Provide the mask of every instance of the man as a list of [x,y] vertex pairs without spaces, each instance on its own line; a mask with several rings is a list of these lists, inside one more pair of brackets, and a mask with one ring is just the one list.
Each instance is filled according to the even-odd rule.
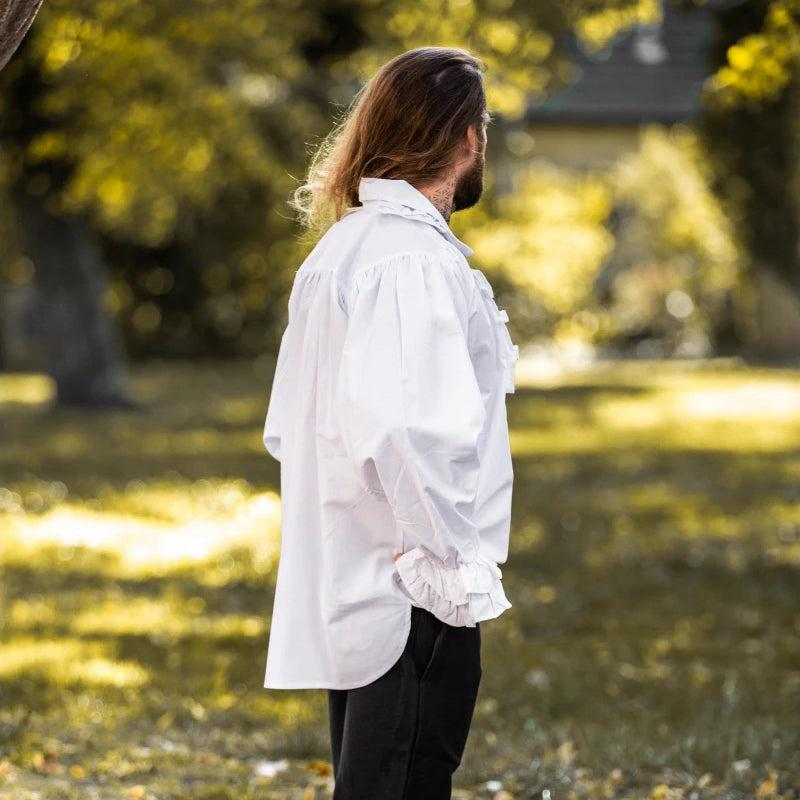
[[336,800],[443,800],[450,797],[453,773],[461,762],[481,678],[480,624],[509,608],[498,565],[507,560],[513,476],[504,395],[513,391],[517,353],[486,277],[465,260],[473,251],[453,234],[448,223],[452,212],[473,206],[482,194],[488,116],[479,60],[460,48],[424,47],[398,55],[376,72],[313,160],[307,181],[292,201],[309,229],[324,228],[325,215],[335,218],[296,273],[264,428],[264,447],[281,462],[282,543],[264,686],[273,689],[327,688]]

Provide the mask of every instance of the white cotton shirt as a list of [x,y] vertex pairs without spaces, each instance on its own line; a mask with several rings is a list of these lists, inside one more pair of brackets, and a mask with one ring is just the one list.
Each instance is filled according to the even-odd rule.
[[508,335],[506,312],[497,307],[488,279],[466,261],[473,251],[456,237],[431,201],[405,180],[362,178],[359,187],[360,206],[352,207],[324,234],[295,274],[263,432],[264,447],[281,465],[281,549],[269,639],[264,687],[276,689],[320,688],[345,689],[366,685],[384,674],[400,657],[409,634],[412,605],[423,607],[448,624],[463,627],[497,617],[511,605],[504,593],[500,568],[508,556],[513,475],[504,395],[514,391],[514,369],[519,350]]

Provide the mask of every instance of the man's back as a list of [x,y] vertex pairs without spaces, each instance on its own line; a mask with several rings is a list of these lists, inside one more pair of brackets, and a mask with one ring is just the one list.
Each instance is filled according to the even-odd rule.
[[454,625],[470,625],[508,609],[497,565],[507,558],[512,477],[504,399],[516,355],[481,273],[470,268],[464,256],[470,250],[436,219],[423,195],[404,181],[363,179],[361,207],[353,208],[325,234],[296,274],[264,432],[264,445],[282,464],[282,545],[265,680],[266,688],[349,688],[366,684],[385,672],[404,649],[413,605],[427,607]]

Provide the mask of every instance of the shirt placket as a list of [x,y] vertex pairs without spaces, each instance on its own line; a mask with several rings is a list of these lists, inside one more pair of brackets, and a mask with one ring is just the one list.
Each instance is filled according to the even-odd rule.
[[506,394],[515,392],[516,364],[519,357],[519,346],[513,343],[508,328],[509,317],[506,309],[499,308],[495,300],[493,289],[483,273],[472,267],[473,274],[481,292],[486,299],[496,327],[501,345],[500,354],[504,375],[504,387]]

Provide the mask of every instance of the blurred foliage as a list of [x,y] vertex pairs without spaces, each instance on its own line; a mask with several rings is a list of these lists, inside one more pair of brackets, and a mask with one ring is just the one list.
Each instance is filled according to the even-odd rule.
[[777,100],[789,83],[796,77],[798,64],[800,60],[800,2],[796,0],[774,0],[766,6],[762,30],[746,35],[727,48],[725,64],[709,79],[707,88],[710,100],[724,108],[733,108],[743,105],[760,109],[765,102]]
[[719,33],[712,58],[720,68],[707,82],[703,96],[705,110],[700,127],[704,151],[714,175],[715,190],[724,201],[726,213],[733,221],[747,260],[746,267],[753,284],[761,273],[769,272],[800,299],[800,270],[797,265],[800,242],[800,133],[797,124],[800,102],[800,4],[789,0],[751,0],[747,3],[721,9],[717,17]]
[[645,25],[658,22],[662,17],[662,0],[638,0],[636,2],[620,5],[597,3],[575,22],[575,32],[580,38],[582,43],[592,51],[600,50],[608,46],[618,34],[638,24]]
[[[279,192],[288,186],[287,174],[280,167],[283,148],[291,149],[292,137],[317,121],[300,99],[287,107],[286,82],[302,73],[305,64],[293,47],[298,35],[307,34],[310,18],[296,2],[271,0],[267,17],[263,2],[241,2],[225,7],[192,0],[180,5],[119,0],[98,3],[75,0],[54,0],[43,7],[22,58],[10,64],[6,87],[35,69],[38,90],[29,108],[42,124],[36,130],[31,119],[20,119],[21,108],[13,105],[14,93],[4,95],[4,145],[9,162],[27,165],[36,191],[49,190],[48,169],[67,164],[71,167],[59,192],[60,207],[67,211],[88,211],[101,231],[150,248],[167,243],[194,216],[208,214],[227,193],[245,199],[249,189],[269,187]],[[265,136],[264,123],[280,115],[281,125]],[[27,126],[24,141],[15,140],[11,134]]]
[[[121,320],[133,353],[262,352],[269,339],[269,324],[283,319],[286,284],[301,255],[285,200],[294,182],[288,168],[304,159],[304,138],[324,125],[326,110],[308,79],[308,61],[300,45],[313,39],[321,20],[311,7],[290,0],[250,1],[223,7],[201,1],[182,4],[56,0],[46,5],[20,51],[2,74],[0,129],[6,188],[20,184],[59,211],[82,214],[103,238],[113,275],[107,305]],[[19,267],[19,258],[5,268],[11,285],[23,285],[30,271]]]
[[474,262],[498,279],[498,294],[514,311],[511,323],[520,338],[553,337],[556,342],[580,341],[606,345],[644,339],[662,355],[700,356],[711,352],[716,332],[727,325],[731,314],[745,339],[752,320],[752,300],[742,275],[744,255],[733,227],[713,189],[713,178],[696,134],[683,125],[668,129],[653,125],[643,132],[639,147],[606,171],[571,171],[537,159],[527,171],[513,194],[498,198],[490,191],[485,202],[453,218],[453,229],[463,234],[475,251]]
[[577,324],[587,307],[595,305],[592,290],[593,281],[613,247],[614,239],[605,225],[613,200],[606,177],[599,174],[575,173],[539,162],[528,171],[513,194],[499,198],[491,194],[478,206],[457,215],[452,221],[454,230],[463,234],[475,252],[473,260],[479,267],[509,283],[502,295],[520,294],[524,298],[530,298],[530,306],[514,316],[513,324],[520,334],[556,335],[573,321]]
[[[796,589],[800,555],[800,375],[792,370],[738,368],[735,362],[698,365],[626,363],[544,380],[519,363],[518,392],[508,397],[515,481],[510,559],[502,570],[513,608],[483,629],[484,677],[454,797],[501,800],[549,795],[585,799],[789,800],[800,793],[796,710],[800,697],[800,627]],[[0,411],[7,423],[0,432],[0,572],[0,796],[1,800],[175,799],[302,800],[330,797],[330,757],[323,691],[268,691],[262,688],[279,537],[279,465],[267,457],[259,440],[270,375],[228,363],[170,363],[135,368],[132,387],[152,408],[146,417],[118,411],[49,410],[52,383],[42,375],[0,376]]]
[[[576,76],[561,46],[562,36],[575,31],[588,49],[604,48],[633,24],[657,21],[663,9],[658,0],[545,0],[427,0],[381,4],[368,0],[248,0],[223,7],[198,0],[141,4],[126,0],[54,0],[44,5],[22,47],[0,75],[0,182],[7,190],[18,184],[53,208],[78,213],[100,235],[112,275],[106,305],[120,319],[132,355],[258,354],[277,344],[292,276],[310,246],[299,238],[286,201],[303,174],[311,148],[330,129],[331,119],[348,105],[360,83],[397,51],[431,43],[468,46],[485,61],[488,107],[505,122],[520,118],[529,99],[559,90]],[[715,122],[705,128],[704,153],[714,174],[702,179],[727,199],[725,210],[739,236],[739,254],[729,268],[740,275],[766,264],[788,276],[796,275],[796,132],[791,125],[795,106],[785,100],[795,83],[799,49],[797,0],[750,0],[722,13],[723,27],[717,70],[707,85],[706,99]],[[535,170],[516,198],[497,202],[492,212],[496,233],[474,232],[486,269],[495,269],[489,239],[508,245],[528,296],[529,328],[562,336],[603,337],[629,328],[614,311],[592,307],[591,279],[611,251],[612,239],[600,224],[617,201],[603,178]],[[680,268],[680,283],[693,280],[693,287],[638,288],[634,294],[683,291],[700,312],[685,323],[710,329],[718,318],[720,257],[705,253],[698,237],[691,267]],[[5,247],[0,259],[0,277],[12,288],[26,287],[34,265]],[[652,330],[666,330],[673,347],[678,320],[664,316],[663,303],[646,300],[635,315],[653,306]],[[653,243],[661,266],[653,268],[652,283],[663,284],[658,271],[676,266],[687,250],[665,258],[670,236]],[[699,200],[682,203],[681,215],[697,213]],[[661,198],[647,203],[668,203],[671,189],[658,187]],[[703,217],[706,235],[723,224]],[[640,202],[637,213],[644,219],[654,214]],[[691,155],[693,176],[703,157]],[[688,159],[674,151],[682,168]]]
[[736,319],[745,339],[747,324],[752,314],[742,275],[743,255],[731,221],[712,189],[713,179],[695,133],[680,125],[669,131],[653,126],[644,133],[639,150],[623,158],[613,170],[614,194],[621,218],[609,289],[607,315],[613,320],[611,334],[615,338],[647,335],[653,342],[660,342],[665,352],[685,356],[708,355],[713,349],[715,333],[724,326],[734,302]]

